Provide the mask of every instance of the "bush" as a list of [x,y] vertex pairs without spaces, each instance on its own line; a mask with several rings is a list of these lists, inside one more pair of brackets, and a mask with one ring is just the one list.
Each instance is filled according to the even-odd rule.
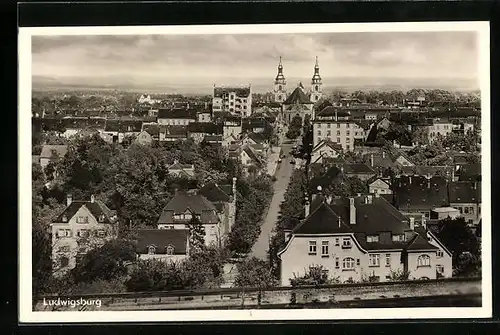
[[297,277],[294,273],[294,278],[290,278],[290,282],[293,287],[304,286],[317,286],[322,285],[335,284],[340,283],[340,279],[338,277],[329,279],[327,273],[322,266],[311,266],[304,276]]
[[409,271],[400,269],[396,270],[392,270],[392,268],[389,274],[389,280],[392,281],[405,281],[409,279],[410,273]]

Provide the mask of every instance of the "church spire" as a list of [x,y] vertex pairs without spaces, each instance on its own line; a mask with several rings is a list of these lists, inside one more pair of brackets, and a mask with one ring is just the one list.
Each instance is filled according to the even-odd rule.
[[274,82],[274,89],[275,101],[278,102],[282,103],[286,98],[286,81],[283,72],[282,57],[280,56],[278,67],[278,72]]
[[283,72],[282,57],[280,56],[279,64],[278,67],[278,71],[277,75],[275,79],[275,83],[279,83],[283,84],[285,82],[285,78]]
[[318,83],[322,80],[321,79],[319,72],[319,69],[318,58],[316,55],[316,61],[314,69],[314,74],[312,78],[312,84]]
[[319,71],[318,57],[316,55],[316,60],[314,68],[314,72],[313,76],[311,80],[311,101],[313,102],[317,102],[322,96],[322,80]]

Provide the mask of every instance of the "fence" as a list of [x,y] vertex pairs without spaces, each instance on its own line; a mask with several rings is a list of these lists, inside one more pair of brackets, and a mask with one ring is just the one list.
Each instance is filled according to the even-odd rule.
[[[421,297],[468,296],[481,297],[481,278],[447,278],[438,280],[373,283],[340,284],[336,285],[320,286],[261,288],[229,288],[210,290],[190,290],[118,293],[67,295],[48,295],[37,298],[34,310],[55,310],[45,305],[43,301],[51,299],[69,300],[86,299],[101,300],[102,304],[99,310],[130,310],[153,309],[185,309],[208,308],[237,308],[281,306],[312,304],[336,304],[353,301],[370,301],[384,299],[393,299],[397,305],[397,299],[403,299]],[[93,310],[91,306],[86,310]]]

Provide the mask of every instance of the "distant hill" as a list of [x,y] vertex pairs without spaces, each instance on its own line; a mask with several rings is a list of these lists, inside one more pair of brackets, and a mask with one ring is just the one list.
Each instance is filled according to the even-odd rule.
[[[44,76],[33,76],[32,83],[34,90],[83,90],[87,89],[98,90],[119,90],[139,92],[183,94],[211,94],[214,83],[218,85],[247,85],[251,83],[253,92],[264,93],[272,90],[273,78],[230,78],[213,80],[206,78],[186,78],[182,80],[167,78],[135,78],[124,76],[81,78],[74,77],[56,78]],[[347,91],[358,90],[381,90],[385,91],[396,90],[401,90],[405,91],[413,88],[434,89],[441,89],[453,91],[470,91],[480,89],[477,81],[473,79],[455,78],[438,78],[381,78],[359,77],[323,77],[324,91],[329,92],[335,89],[342,89]],[[307,89],[309,85],[310,78],[287,78],[288,90],[293,90],[301,81]]]

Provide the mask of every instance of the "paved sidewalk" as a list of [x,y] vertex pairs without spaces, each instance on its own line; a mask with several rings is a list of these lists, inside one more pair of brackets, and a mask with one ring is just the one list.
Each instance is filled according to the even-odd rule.
[[272,151],[269,155],[267,161],[267,172],[270,176],[274,176],[276,172],[278,166],[278,162],[281,150],[281,147],[274,147],[271,149]]

